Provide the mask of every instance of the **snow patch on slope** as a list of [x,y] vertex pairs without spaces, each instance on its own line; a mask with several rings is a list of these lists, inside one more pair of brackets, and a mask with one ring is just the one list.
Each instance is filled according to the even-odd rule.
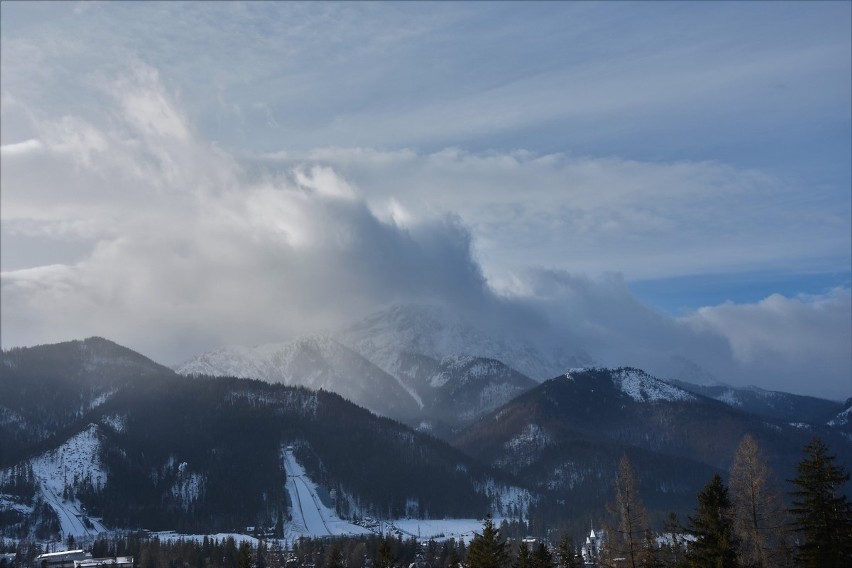
[[852,405],[841,412],[834,418],[827,423],[830,426],[843,426],[849,423],[850,419],[852,416]]
[[535,501],[533,495],[526,489],[497,482],[493,479],[489,478],[483,483],[479,483],[476,487],[477,491],[487,496],[492,504],[492,513],[495,518],[500,517],[516,518],[528,516],[529,508]]
[[728,405],[734,407],[741,407],[743,403],[741,399],[738,397],[736,392],[732,389],[727,389],[717,396],[716,395],[715,399]]
[[100,459],[100,439],[97,425],[91,423],[87,429],[74,436],[57,448],[32,459],[31,464],[43,498],[54,509],[60,521],[62,536],[88,537],[106,531],[106,528],[95,519],[88,519],[88,526],[80,502],[76,499],[66,499],[63,495],[67,485],[70,489],[75,482],[90,481],[95,490],[102,488],[106,482],[107,476]]
[[205,480],[203,475],[196,472],[192,472],[188,471],[188,463],[182,462],[178,467],[178,478],[170,489],[171,495],[176,498],[184,509],[187,509],[200,498],[204,488]]
[[61,495],[66,485],[71,486],[76,478],[80,481],[89,478],[95,488],[103,487],[106,481],[106,473],[102,466],[99,453],[100,443],[97,426],[91,423],[87,429],[74,436],[60,446],[37,457],[32,460],[33,470],[42,487]]
[[89,405],[88,410],[93,410],[104,404],[118,389],[113,389],[102,393],[90,402]]
[[0,406],[0,425],[7,425],[16,424],[21,425],[25,424],[24,418],[18,413],[4,406]]
[[104,425],[112,429],[114,432],[119,433],[124,432],[126,427],[127,417],[124,415],[114,414],[112,415],[104,416],[100,422]]
[[680,401],[693,401],[697,398],[687,391],[655,378],[640,370],[629,368],[623,368],[612,371],[613,381],[618,388],[637,402]]

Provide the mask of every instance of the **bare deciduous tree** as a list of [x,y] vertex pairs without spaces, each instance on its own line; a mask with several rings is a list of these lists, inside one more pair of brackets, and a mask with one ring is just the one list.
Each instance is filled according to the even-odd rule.
[[629,460],[625,454],[620,460],[616,477],[614,481],[615,504],[608,504],[609,513],[614,522],[608,527],[605,544],[603,563],[638,568],[646,564],[647,548],[646,534],[649,529],[647,513],[639,494],[638,480]]
[[771,470],[760,447],[751,435],[746,434],[740,442],[730,469],[730,488],[734,519],[734,527],[740,542],[740,565],[758,568],[765,568],[783,564],[778,555],[783,548],[780,541],[783,537],[784,515],[784,507]]

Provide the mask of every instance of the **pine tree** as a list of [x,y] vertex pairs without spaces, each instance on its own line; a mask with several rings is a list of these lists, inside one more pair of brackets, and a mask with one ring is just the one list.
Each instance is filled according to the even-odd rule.
[[509,555],[507,545],[505,541],[500,539],[499,532],[494,526],[493,521],[490,514],[485,519],[482,534],[477,534],[472,540],[468,548],[467,555],[467,560],[469,568],[507,568],[510,564]]
[[687,558],[690,564],[695,567],[738,568],[737,555],[738,548],[733,526],[732,506],[728,494],[728,490],[718,472],[698,495],[698,508],[694,517],[689,517],[690,526],[688,531],[694,539],[687,549]]
[[804,447],[805,457],[797,466],[797,477],[791,481],[797,488],[791,492],[793,505],[790,511],[794,518],[793,526],[803,539],[798,551],[798,561],[805,568],[823,568],[846,567],[852,565],[852,507],[841,489],[851,476],[834,463],[835,456],[828,454],[828,447],[816,436]]

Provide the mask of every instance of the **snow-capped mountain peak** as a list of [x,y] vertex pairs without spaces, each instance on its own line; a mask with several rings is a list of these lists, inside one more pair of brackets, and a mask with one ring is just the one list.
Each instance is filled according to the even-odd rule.
[[589,368],[573,369],[564,375],[566,379],[573,380],[588,375],[597,375],[602,373],[610,378],[614,387],[637,402],[682,401],[696,401],[696,396],[681,388],[654,377],[639,369],[628,367],[622,367],[615,369]]
[[289,342],[265,344],[255,347],[227,347],[203,354],[177,367],[176,372],[186,375],[200,374],[260,379],[268,382],[307,387],[315,390],[323,389],[335,392],[356,403],[384,415],[401,418],[415,414],[419,409],[418,400],[393,376],[385,372],[352,350],[327,335],[313,335],[299,338]]
[[386,371],[392,373],[400,352],[426,356],[440,361],[447,357],[460,356],[474,356],[498,360],[529,377],[541,381],[558,375],[569,368],[592,363],[586,354],[573,352],[569,347],[554,350],[542,347],[524,337],[517,337],[507,331],[481,325],[466,319],[456,312],[443,306],[427,304],[407,304],[394,306],[371,315],[345,329],[336,338]]

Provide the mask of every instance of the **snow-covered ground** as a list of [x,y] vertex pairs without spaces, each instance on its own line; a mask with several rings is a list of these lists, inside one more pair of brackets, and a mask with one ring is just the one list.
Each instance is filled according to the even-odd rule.
[[229,538],[233,538],[237,545],[247,542],[256,548],[259,541],[255,537],[243,534],[235,533],[220,533],[204,535],[194,535],[182,534],[171,531],[161,531],[159,532],[153,532],[149,533],[152,538],[156,537],[158,540],[171,542],[182,541],[189,541],[202,542],[205,537],[209,540],[224,541]]
[[414,537],[424,541],[431,539],[440,540],[453,538],[468,541],[473,537],[475,531],[481,531],[483,522],[478,519],[399,519],[374,523],[368,528],[354,524],[338,517],[335,511],[322,503],[317,492],[317,486],[307,475],[302,465],[298,462],[290,449],[284,449],[282,455],[287,475],[286,486],[292,505],[292,521],[286,527],[288,540],[302,536],[313,537],[399,533],[405,538]]
[[320,536],[368,534],[372,531],[339,518],[335,511],[322,503],[317,492],[317,486],[306,474],[304,468],[298,463],[291,449],[287,448],[282,453],[287,477],[285,486],[292,505],[291,515],[292,519],[287,528],[289,535],[296,536]]
[[81,480],[90,478],[94,487],[102,487],[107,479],[101,465],[99,455],[100,442],[98,436],[98,427],[92,423],[87,429],[74,436],[57,448],[40,455],[32,460],[32,467],[44,500],[53,508],[59,519],[63,540],[70,534],[76,538],[85,537],[93,537],[107,530],[97,519],[89,518],[90,527],[84,521],[85,514],[79,501],[75,499],[65,499],[63,496],[65,485],[71,486],[75,479]]
[[[282,458],[287,474],[285,483],[292,505],[292,521],[286,525],[285,542],[301,537],[351,536],[392,533],[425,541],[430,539],[441,540],[453,538],[468,541],[482,528],[482,519],[401,519],[377,522],[367,526],[361,526],[340,518],[333,509],[322,503],[315,484],[309,477],[290,449],[283,449]],[[95,487],[102,487],[107,479],[99,458],[100,443],[97,425],[93,424],[57,448],[34,458],[31,462],[42,498],[53,508],[59,519],[63,542],[72,534],[76,540],[92,538],[109,531],[98,519],[88,517],[88,525],[85,521],[86,513],[79,500],[63,498],[65,485],[71,486],[75,478],[80,479],[90,478]],[[206,536],[211,539],[224,540],[232,536],[238,543],[245,541],[256,544],[257,538],[239,533],[224,533],[205,535],[189,535],[168,531],[151,533],[161,540],[201,540]],[[10,502],[3,505],[28,513],[32,507]],[[506,502],[514,502],[510,495],[505,495]],[[495,485],[490,491],[499,490]]]
[[[479,519],[445,519],[437,520],[401,519],[389,523],[390,533],[397,529],[406,537],[414,537],[421,541],[427,541],[431,539],[438,541],[451,539],[462,540],[469,543],[476,532],[482,533],[483,521]],[[503,519],[496,519],[496,524],[500,523]]]

